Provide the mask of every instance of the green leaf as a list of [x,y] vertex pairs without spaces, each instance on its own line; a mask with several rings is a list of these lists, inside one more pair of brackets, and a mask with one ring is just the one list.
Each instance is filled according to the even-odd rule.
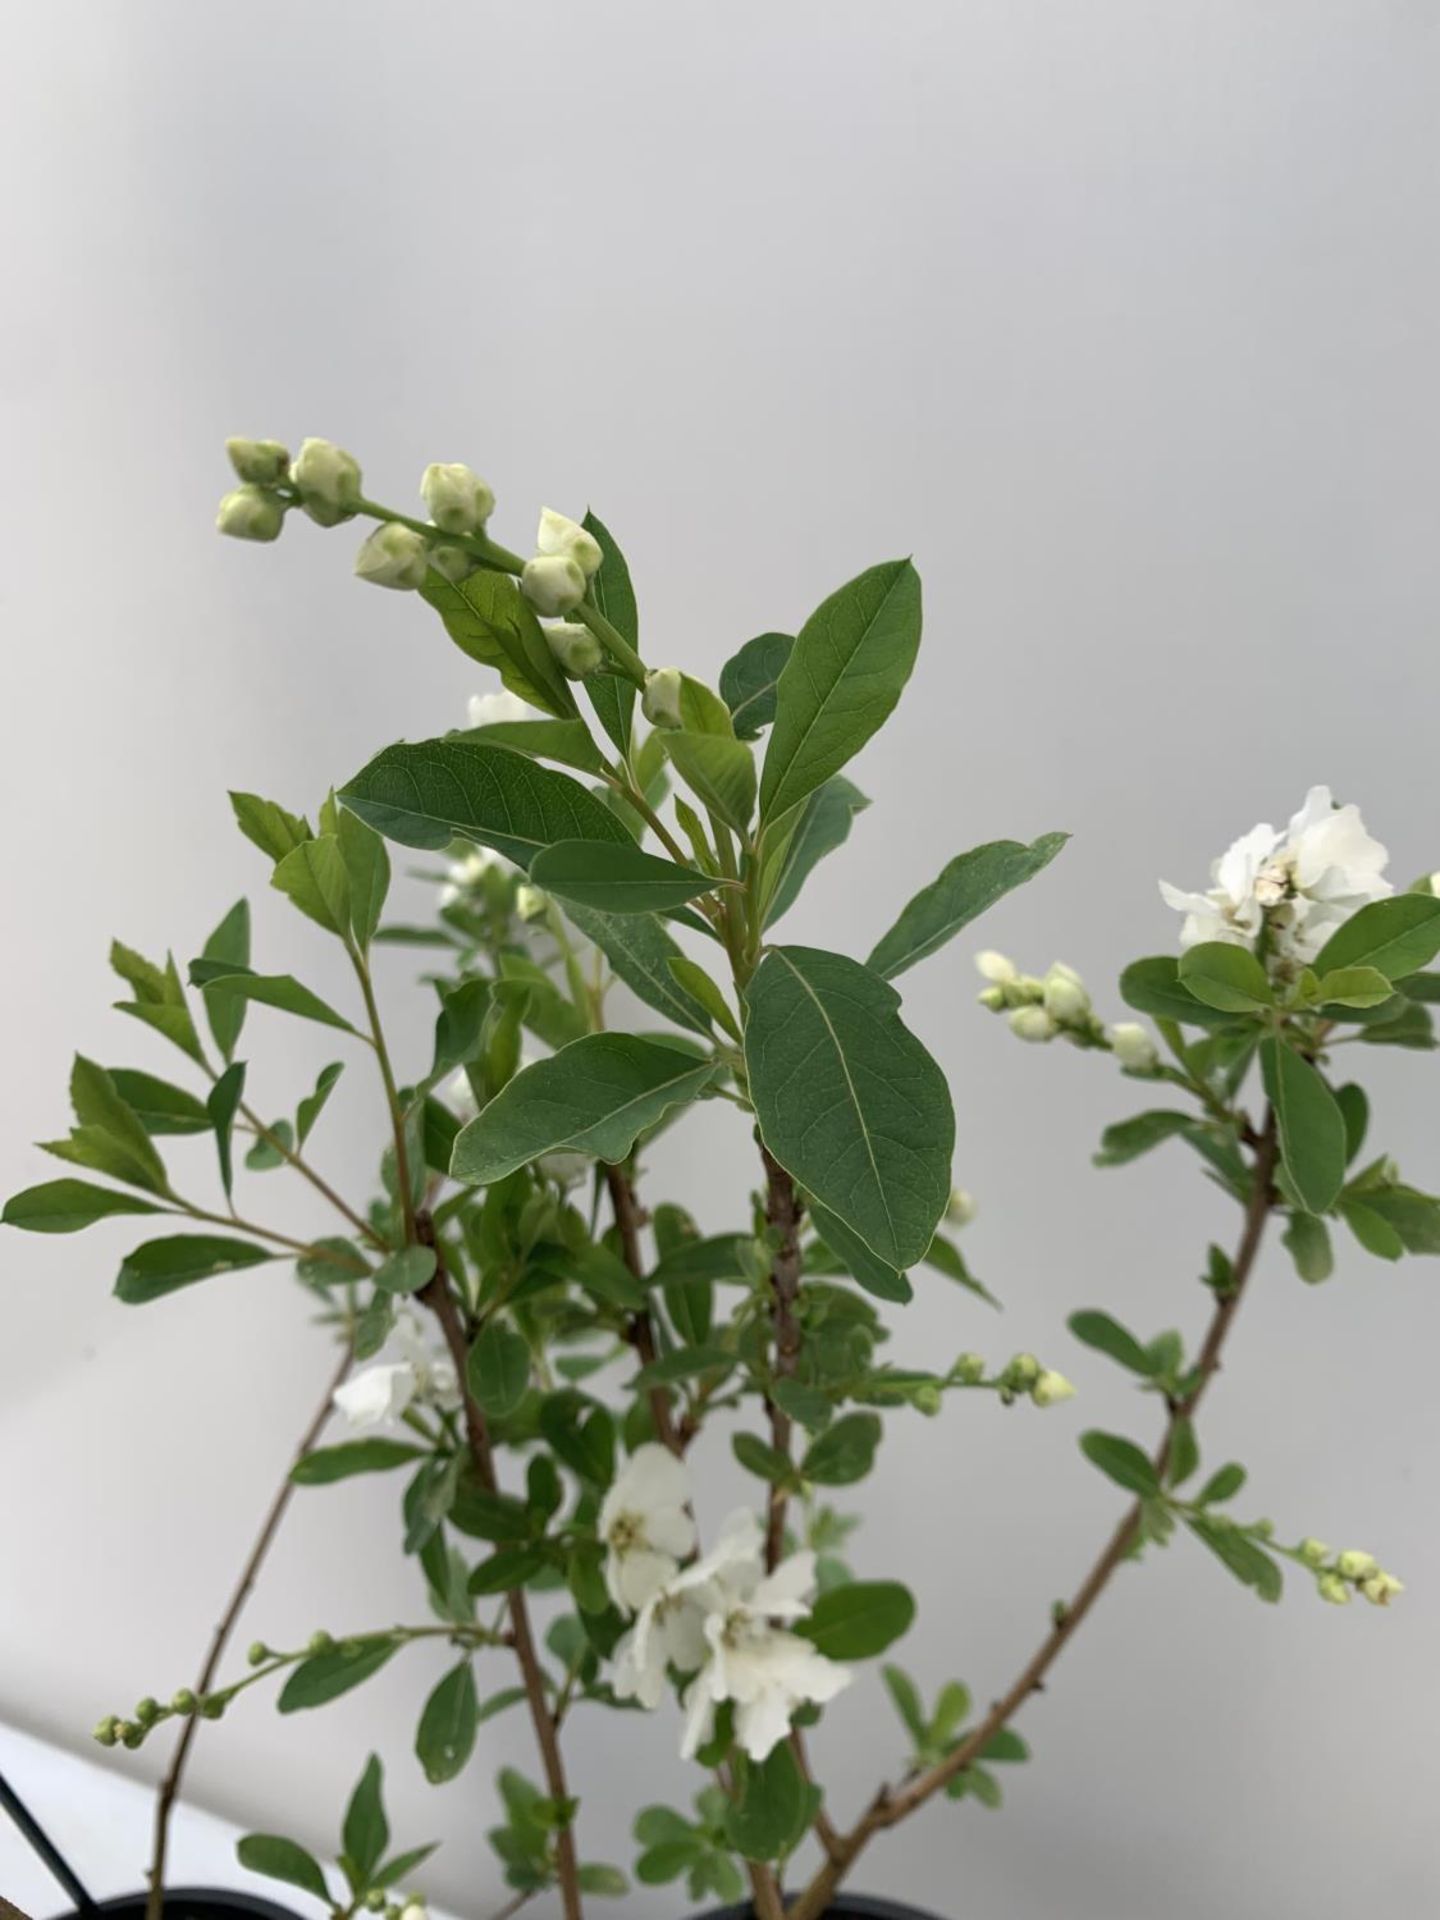
[[471,1662],[466,1658],[442,1678],[427,1699],[417,1730],[416,1752],[429,1783],[436,1786],[454,1778],[462,1771],[473,1751],[478,1725],[478,1701]]
[[1242,1583],[1252,1588],[1262,1600],[1273,1604],[1281,1598],[1284,1578],[1276,1561],[1250,1538],[1218,1516],[1190,1515],[1186,1520],[1191,1530]]
[[379,1757],[372,1753],[351,1798],[343,1821],[342,1836],[344,1850],[364,1887],[380,1863],[389,1842],[389,1828],[383,1806],[383,1772]]
[[144,1243],[125,1258],[114,1288],[115,1297],[127,1304],[143,1304],[221,1272],[234,1271],[271,1260],[276,1255],[252,1243],[215,1235],[180,1235]]
[[1347,1164],[1354,1162],[1363,1146],[1369,1124],[1369,1101],[1363,1089],[1355,1083],[1347,1083],[1333,1090],[1345,1122],[1347,1139]]
[[388,747],[366,765],[338,794],[342,803],[388,839],[421,850],[443,850],[457,837],[491,847],[527,871],[536,853],[560,841],[582,840],[631,844],[626,827],[608,807],[574,779],[510,750],[456,737]]
[[687,955],[676,953],[667,962],[670,972],[679,986],[704,1008],[718,1027],[738,1043],[743,1041],[742,1030],[721,988],[704,969]]
[[376,1436],[313,1449],[300,1458],[290,1470],[289,1479],[293,1484],[303,1486],[327,1485],[361,1474],[390,1470],[420,1458],[424,1450],[407,1442]]
[[739,1363],[737,1354],[726,1348],[701,1346],[678,1348],[643,1367],[635,1378],[634,1385],[641,1388],[657,1385],[673,1384],[709,1373],[728,1373]]
[[949,1200],[954,1120],[948,1089],[939,1068],[898,1017],[899,994],[863,967],[841,955],[804,947],[779,947],[769,951],[747,989],[746,1054],[749,1082],[762,1138],[773,1156],[880,1259],[898,1271],[923,1257]]
[[1145,1348],[1127,1329],[1109,1315],[1099,1310],[1084,1310],[1069,1316],[1068,1325],[1073,1334],[1086,1345],[1105,1354],[1123,1366],[1142,1376],[1150,1376],[1154,1370]]
[[829,1422],[834,1411],[829,1397],[822,1388],[805,1385],[793,1379],[785,1378],[774,1382],[770,1390],[772,1401],[808,1432],[819,1433]]
[[1193,1134],[1198,1124],[1192,1115],[1173,1110],[1151,1110],[1107,1127],[1102,1134],[1100,1150],[1092,1157],[1096,1167],[1111,1167],[1129,1163],[1168,1140]]
[[794,1469],[788,1455],[753,1434],[742,1432],[732,1435],[732,1450],[738,1463],[747,1471],[773,1485],[794,1483]]
[[1047,833],[1029,845],[1008,839],[982,845],[951,860],[935,881],[914,896],[868,957],[867,966],[888,980],[937,950],[999,900],[1048,866],[1068,840],[1068,833]]
[[745,1769],[743,1789],[738,1801],[730,1807],[726,1820],[727,1836],[732,1846],[744,1857],[754,1861],[774,1859],[785,1851],[805,1806],[805,1785],[789,1742],[780,1742],[762,1763],[750,1762]]
[[517,1590],[544,1570],[550,1563],[545,1548],[537,1546],[504,1547],[472,1569],[468,1584],[470,1594],[480,1596]]
[[[248,901],[241,899],[230,910],[208,938],[202,950],[202,958],[248,969],[250,961],[250,914]],[[227,1062],[232,1058],[244,1021],[246,1006],[243,1001],[207,1001],[205,1005],[207,1020],[216,1043]]]
[[111,1067],[108,1072],[117,1093],[136,1113],[147,1133],[152,1136],[185,1135],[210,1131],[212,1122],[206,1103],[188,1091],[140,1070]]
[[907,1588],[896,1582],[852,1582],[820,1595],[808,1619],[799,1622],[795,1630],[811,1641],[821,1653],[835,1660],[849,1661],[873,1657],[886,1649],[909,1630],[915,1616],[915,1602]]
[[739,832],[745,832],[755,809],[757,779],[753,754],[746,742],[725,735],[671,730],[663,735],[666,752],[677,773],[709,810]]
[[389,1255],[372,1275],[375,1286],[385,1293],[407,1295],[416,1293],[430,1281],[436,1271],[437,1257],[434,1249],[427,1246],[409,1246]]
[[1193,1423],[1190,1418],[1182,1415],[1175,1418],[1171,1431],[1171,1439],[1165,1477],[1167,1484],[1173,1487],[1179,1487],[1196,1472],[1200,1464],[1200,1450]]
[[599,1897],[622,1897],[629,1892],[629,1882],[623,1871],[611,1864],[591,1862],[580,1865],[576,1871],[576,1884],[580,1891]]
[[478,571],[460,583],[452,583],[431,568],[419,592],[440,615],[450,637],[468,657],[497,669],[505,686],[528,703],[562,719],[575,717],[578,711],[570,686],[550,649],[533,611],[510,576],[489,570]]
[[232,1062],[214,1083],[206,1103],[215,1132],[222,1184],[227,1200],[231,1194],[233,1177],[232,1145],[234,1120],[242,1099],[246,1070],[243,1062]]
[[1132,1442],[1122,1437],[1091,1429],[1081,1436],[1080,1445],[1087,1458],[1117,1484],[1129,1491],[1145,1497],[1152,1497],[1161,1493],[1161,1483],[1149,1458]]
[[1205,1482],[1196,1498],[1201,1506],[1228,1500],[1242,1489],[1247,1479],[1246,1469],[1238,1463],[1231,1462],[1222,1466]]
[[877,1415],[865,1413],[850,1413],[835,1421],[811,1443],[801,1463],[802,1477],[816,1484],[831,1486],[850,1485],[864,1478],[872,1468],[876,1449],[882,1436],[882,1423]]
[[337,834],[326,834],[300,843],[275,866],[271,884],[290,899],[298,909],[327,932],[348,939],[351,918],[350,881]]
[[140,1197],[71,1178],[63,1178],[33,1186],[11,1197],[5,1204],[0,1222],[29,1232],[64,1233],[80,1231],[102,1218],[118,1214],[153,1214],[163,1210]]
[[807,1203],[815,1229],[825,1244],[864,1289],[879,1298],[901,1304],[908,1303],[913,1296],[913,1287],[908,1277],[872,1252],[866,1242],[835,1214],[808,1194]]
[[835,776],[810,795],[791,816],[773,826],[766,836],[761,888],[764,925],[773,925],[795,902],[815,865],[846,842],[855,818],[870,805],[868,798],[844,776]]
[[778,682],[795,644],[794,636],[776,632],[766,632],[745,643],[722,667],[718,681],[719,691],[730,710],[736,738],[744,740],[756,738],[775,718]]
[[652,916],[634,915],[610,917],[567,902],[566,913],[581,933],[603,952],[616,975],[639,998],[679,1026],[703,1035],[709,1035],[709,1020],[704,1006],[692,998],[675,976],[671,962],[684,957],[680,948]]
[[[297,846],[311,837],[311,829],[304,819],[294,815],[278,804],[254,794],[232,790],[229,795],[236,821],[244,835],[274,862],[280,861]],[[247,957],[225,953],[215,957],[226,958]]]
[[492,1319],[485,1325],[471,1348],[467,1365],[467,1376],[471,1391],[486,1413],[494,1418],[504,1419],[517,1410],[528,1391],[531,1365],[530,1347],[523,1335],[502,1320]]
[[603,776],[609,771],[609,764],[597,746],[584,719],[569,720],[545,719],[502,721],[460,730],[456,737],[482,745],[500,746],[538,759],[551,760],[588,774]]
[[1418,893],[1404,893],[1367,904],[1335,931],[1312,963],[1319,976],[1355,967],[1375,968],[1388,980],[1397,981],[1427,965],[1440,951],[1440,898]]
[[346,1032],[357,1032],[351,1023],[291,975],[261,975],[241,970],[227,970],[224,963],[198,959],[190,964],[191,983],[201,988],[208,1003],[211,997],[252,1001]]
[[1171,955],[1162,955],[1137,960],[1125,969],[1120,978],[1120,992],[1127,1005],[1154,1018],[1206,1028],[1229,1026],[1233,1017],[1198,1001],[1179,981],[1179,962]]
[[926,1740],[928,1731],[927,1722],[920,1696],[913,1682],[904,1670],[893,1664],[886,1664],[881,1670],[884,1683],[906,1728],[918,1746]]
[[1296,1210],[1290,1213],[1282,1239],[1293,1259],[1298,1274],[1306,1282],[1317,1283],[1329,1278],[1334,1270],[1333,1252],[1329,1231],[1324,1221],[1308,1213]]
[[361,1684],[381,1669],[396,1652],[398,1643],[391,1638],[342,1643],[304,1660],[293,1670],[282,1689],[276,1703],[281,1713],[311,1709],[326,1704]]
[[1340,1108],[1319,1072],[1291,1048],[1271,1037],[1261,1043],[1260,1056],[1266,1095],[1275,1111],[1283,1166],[1307,1211],[1321,1215],[1333,1205],[1344,1182],[1347,1159],[1346,1123]]
[[241,1838],[237,1845],[237,1859],[241,1865],[252,1871],[297,1887],[313,1895],[329,1906],[331,1902],[323,1871],[312,1855],[297,1843],[285,1837],[260,1834],[250,1834]]
[[625,1034],[603,1033],[587,1036],[519,1072],[459,1135],[452,1160],[452,1176],[466,1184],[489,1185],[542,1154],[564,1146],[615,1164],[626,1158],[640,1135],[676,1103],[693,1100],[713,1075],[714,1063],[674,1046]]
[[343,1063],[335,1062],[324,1067],[318,1075],[314,1092],[300,1101],[297,1111],[296,1132],[298,1144],[303,1146],[322,1112],[335,1085],[343,1071]]
[[390,862],[383,839],[351,811],[341,810],[337,822],[338,840],[349,882],[350,928],[362,952],[369,947],[378,928],[391,880]]
[[115,1166],[98,1170],[112,1171],[119,1177],[156,1193],[165,1193],[168,1184],[164,1164],[140,1118],[119,1093],[106,1070],[77,1053],[72,1069],[69,1096],[82,1133],[102,1137],[114,1154]]
[[[590,581],[590,595],[597,607],[633,649],[639,650],[639,625],[636,599],[626,559],[606,526],[590,511],[582,523],[602,548],[602,563]],[[633,729],[633,708],[636,690],[631,681],[619,675],[601,673],[589,677],[585,683],[587,695],[606,733],[622,756],[629,755]]]
[[1178,978],[1183,987],[1204,1004],[1224,1013],[1249,1013],[1263,1010],[1275,1004],[1273,990],[1262,964],[1249,949],[1219,940],[1191,946],[1179,959]]
[[575,840],[558,842],[537,854],[529,869],[534,884],[561,899],[605,913],[627,915],[658,912],[683,904],[711,890],[716,883],[707,875],[647,853],[628,841],[622,843]]
[[692,1868],[704,1854],[705,1843],[700,1835],[688,1831],[684,1838],[654,1844],[646,1848],[635,1864],[636,1877],[643,1885],[666,1884]]
[[1387,977],[1376,968],[1367,966],[1354,966],[1333,971],[1317,982],[1315,993],[1316,1002],[1325,1006],[1367,1009],[1385,1004],[1395,995],[1395,988]]
[[839,771],[880,727],[895,706],[914,665],[921,633],[920,579],[908,559],[880,564],[857,577],[824,601],[803,626],[777,683],[776,708],[761,784],[761,806],[765,819],[776,819]]
[[1381,1218],[1399,1237],[1406,1251],[1414,1255],[1440,1255],[1440,1200],[1400,1183],[1367,1190],[1364,1197],[1366,1206]]

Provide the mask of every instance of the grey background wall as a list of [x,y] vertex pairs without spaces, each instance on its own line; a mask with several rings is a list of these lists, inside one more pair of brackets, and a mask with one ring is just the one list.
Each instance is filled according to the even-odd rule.
[[[61,1130],[69,1052],[160,1068],[160,1050],[106,1007],[108,937],[188,955],[239,891],[255,896],[263,960],[345,991],[228,824],[227,784],[308,803],[386,740],[445,729],[480,682],[413,602],[348,580],[353,534],[296,526],[264,553],[210,535],[225,433],[331,436],[358,451],[380,495],[403,501],[427,459],[470,459],[500,491],[502,536],[523,544],[540,503],[601,510],[631,553],[651,657],[709,669],[751,632],[792,623],[869,560],[913,550],[926,580],[928,641],[900,714],[854,770],[876,803],[793,917],[794,933],[862,953],[896,906],[961,846],[1066,826],[1074,846],[984,931],[1033,966],[1062,955],[1102,991],[1124,959],[1174,940],[1156,876],[1191,882],[1236,831],[1290,811],[1315,779],[1361,800],[1405,879],[1440,862],[1433,773],[1436,660],[1437,16],[1422,4],[752,4],[187,6],[56,1],[10,14],[4,109],[4,736],[3,1187],[47,1176],[29,1142]],[[1183,1544],[1122,1579],[1024,1724],[1037,1752],[999,1816],[942,1805],[867,1859],[863,1881],[950,1913],[1127,1920],[1426,1911],[1436,1898],[1436,1294],[1427,1270],[1383,1268],[1347,1246],[1335,1280],[1310,1292],[1270,1253],[1206,1427],[1210,1457],[1249,1460],[1255,1504],[1290,1529],[1375,1548],[1411,1583],[1396,1612],[1335,1614],[1298,1590],[1268,1611]],[[908,1015],[955,1077],[961,1179],[981,1196],[972,1257],[1007,1303],[1000,1319],[933,1281],[898,1328],[898,1357],[1031,1345],[1077,1377],[1084,1399],[1047,1417],[966,1404],[940,1426],[897,1418],[855,1552],[862,1567],[912,1573],[923,1605],[907,1661],[932,1684],[960,1672],[985,1699],[1016,1669],[1117,1508],[1073,1444],[1084,1423],[1144,1425],[1146,1409],[1063,1331],[1066,1311],[1101,1302],[1148,1327],[1200,1321],[1199,1258],[1232,1223],[1179,1148],[1127,1173],[1089,1168],[1097,1131],[1137,1102],[1103,1060],[1018,1046],[977,1011],[961,946],[910,977]],[[3,1242],[0,1711],[77,1744],[100,1712],[187,1680],[226,1579],[320,1385],[327,1353],[282,1271],[127,1312],[108,1298],[123,1231]],[[205,1804],[324,1843],[364,1750],[383,1750],[403,1831],[450,1834],[432,1889],[468,1917],[500,1903],[483,1834],[495,1764],[530,1759],[519,1719],[494,1722],[462,1781],[429,1791],[408,1748],[432,1665],[416,1654],[331,1711],[281,1725],[260,1698],[201,1741],[191,1787]],[[389,1489],[364,1481],[300,1503],[250,1618],[272,1640],[414,1614],[416,1585],[391,1548]],[[587,1851],[615,1858],[634,1807],[676,1789],[671,1725],[576,1715],[573,1747]],[[657,1158],[650,1186],[727,1225],[749,1165],[735,1116],[708,1112]],[[1439,1181],[1430,1061],[1367,1059],[1387,1144],[1422,1184]],[[831,1714],[822,1748],[844,1812],[899,1753],[871,1679]],[[322,1140],[326,1167],[361,1188],[379,1117],[358,1061]],[[278,1112],[334,1050],[261,1014],[256,1080]],[[426,1026],[395,958],[383,986],[410,1059]],[[722,1460],[702,1490],[712,1514],[743,1490]],[[305,1198],[268,1188],[271,1211],[311,1224]],[[625,1904],[658,1920],[678,1904],[663,1890]]]

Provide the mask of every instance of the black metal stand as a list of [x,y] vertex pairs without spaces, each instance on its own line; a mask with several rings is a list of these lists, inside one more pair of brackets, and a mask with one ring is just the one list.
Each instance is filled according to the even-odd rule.
[[10,1817],[23,1836],[73,1902],[80,1920],[93,1920],[98,1911],[96,1904],[77,1875],[7,1781],[0,1774],[0,1806]]

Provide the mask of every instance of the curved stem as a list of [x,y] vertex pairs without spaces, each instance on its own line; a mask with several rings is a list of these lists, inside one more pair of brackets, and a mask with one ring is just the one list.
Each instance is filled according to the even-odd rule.
[[[1013,1683],[979,1724],[943,1761],[912,1776],[899,1789],[881,1788],[855,1827],[840,1838],[838,1847],[790,1911],[790,1920],[817,1920],[827,1911],[848,1870],[872,1837],[916,1811],[979,1757],[985,1747],[1042,1684],[1048,1672],[1088,1614],[1137,1540],[1142,1516],[1141,1501],[1136,1501],[1123,1517],[1069,1603],[1058,1613],[1049,1635]],[[1170,1405],[1166,1430],[1152,1460],[1158,1477],[1164,1477],[1179,1424],[1193,1415],[1220,1364],[1222,1351],[1259,1252],[1265,1225],[1276,1199],[1273,1183],[1278,1151],[1275,1116],[1267,1113],[1256,1148],[1251,1189],[1229,1289],[1218,1301],[1196,1365],[1194,1384],[1188,1394]]]
[[[208,1693],[235,1627],[285,1515],[295,1487],[288,1471],[270,1504],[232,1594],[216,1628],[193,1689],[198,1697]],[[151,1860],[148,1872],[147,1920],[161,1920],[164,1895],[164,1878],[170,1822],[200,1718],[196,1713],[186,1718],[157,1794]],[[344,1381],[354,1359],[348,1342],[321,1401],[297,1445],[291,1467],[312,1452],[332,1410],[333,1394]]]

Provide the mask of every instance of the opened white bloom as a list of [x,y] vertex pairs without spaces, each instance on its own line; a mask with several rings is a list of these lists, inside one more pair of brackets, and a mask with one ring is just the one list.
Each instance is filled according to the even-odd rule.
[[761,1572],[759,1524],[748,1511],[727,1521],[718,1550],[680,1576],[669,1589],[672,1595],[690,1590],[703,1602],[706,1659],[684,1696],[685,1723],[681,1747],[682,1758],[691,1759],[713,1734],[716,1708],[727,1699],[734,1705],[735,1737],[753,1761],[762,1762],[789,1733],[793,1715],[801,1705],[828,1703],[850,1684],[853,1673],[822,1655],[785,1625],[808,1614],[815,1591],[815,1555],[807,1550],[791,1556],[767,1576]]
[[390,1343],[399,1357],[364,1368],[335,1390],[332,1402],[354,1428],[368,1428],[398,1419],[416,1401],[450,1411],[460,1404],[456,1371],[448,1355],[429,1345],[414,1314],[403,1310],[398,1316]]
[[598,570],[603,560],[603,552],[597,540],[583,526],[566,516],[547,508],[541,512],[536,542],[536,553],[542,556],[563,556],[575,561],[587,578]]
[[471,696],[468,703],[468,724],[472,728],[502,723],[540,718],[539,710],[507,689],[497,691]]
[[1369,835],[1354,804],[1335,808],[1329,787],[1316,786],[1282,834],[1264,822],[1235,842],[1212,866],[1213,886],[1205,893],[1187,892],[1162,882],[1160,891],[1167,904],[1186,915],[1180,935],[1183,948],[1210,940],[1251,946],[1267,924],[1276,955],[1300,965],[1312,961],[1331,934],[1361,907],[1394,891],[1383,875],[1388,851]]
[[539,555],[526,562],[521,575],[521,588],[526,598],[539,614],[548,617],[565,615],[581,604],[585,596],[586,577],[580,565],[569,554]]
[[431,519],[438,528],[451,533],[472,533],[482,531],[495,507],[495,497],[489,485],[463,463],[431,463],[423,472],[420,491]]
[[1135,1022],[1117,1022],[1110,1026],[1107,1035],[1116,1059],[1123,1068],[1135,1072],[1152,1072],[1159,1065],[1159,1052],[1153,1040],[1142,1025]]
[[412,590],[423,585],[429,566],[429,548],[425,538],[412,529],[393,523],[386,523],[375,529],[363,542],[357,553],[354,570],[357,576],[373,584],[395,589]]
[[605,1580],[613,1603],[633,1613],[643,1608],[677,1573],[680,1560],[694,1549],[697,1531],[688,1510],[690,1479],[685,1463],[660,1444],[649,1441],[636,1449],[607,1492],[598,1517],[597,1532],[606,1549]]

